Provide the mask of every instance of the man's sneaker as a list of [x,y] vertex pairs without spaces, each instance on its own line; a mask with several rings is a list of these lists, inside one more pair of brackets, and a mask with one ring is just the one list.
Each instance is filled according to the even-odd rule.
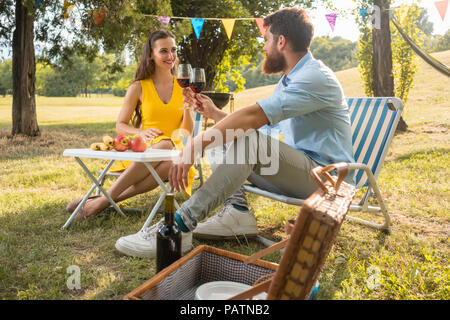
[[[157,223],[144,229],[141,229],[138,233],[126,236],[120,238],[116,241],[115,248],[122,253],[129,256],[139,257],[146,258],[156,258],[156,235],[157,231],[163,222],[163,218]],[[192,248],[192,232],[187,233],[182,233],[182,252],[184,253],[188,251]]]
[[241,238],[239,237],[248,237],[246,238],[256,237],[258,232],[253,210],[241,211],[237,210],[231,205],[226,205],[215,215],[203,223],[199,223],[193,232],[194,237],[200,239],[208,239],[212,240]]

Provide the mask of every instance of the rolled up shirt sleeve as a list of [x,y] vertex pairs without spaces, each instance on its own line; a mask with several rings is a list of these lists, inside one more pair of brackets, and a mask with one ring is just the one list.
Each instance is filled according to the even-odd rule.
[[269,125],[274,125],[285,119],[296,117],[302,115],[319,110],[323,108],[327,107],[327,89],[324,83],[328,83],[319,77],[324,76],[317,72],[308,73],[308,78],[293,79],[286,87],[280,83],[275,90],[272,96],[258,101],[256,102],[264,111],[269,121]]

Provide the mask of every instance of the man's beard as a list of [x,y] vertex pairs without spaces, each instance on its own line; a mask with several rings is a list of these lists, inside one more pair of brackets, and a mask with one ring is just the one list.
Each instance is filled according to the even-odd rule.
[[270,53],[271,54],[267,53],[265,58],[263,62],[262,70],[264,74],[268,75],[272,74],[276,74],[281,72],[285,69],[286,63],[285,57],[279,52],[275,49]]

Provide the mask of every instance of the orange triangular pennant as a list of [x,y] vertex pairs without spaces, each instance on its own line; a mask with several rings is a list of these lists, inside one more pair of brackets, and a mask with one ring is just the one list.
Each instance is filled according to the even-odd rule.
[[265,36],[266,31],[266,27],[264,25],[264,18],[255,18],[255,21],[258,27],[262,37],[264,38]]
[[449,1],[450,0],[444,0],[442,1],[438,1],[434,3],[443,21],[445,20],[446,12],[448,7]]

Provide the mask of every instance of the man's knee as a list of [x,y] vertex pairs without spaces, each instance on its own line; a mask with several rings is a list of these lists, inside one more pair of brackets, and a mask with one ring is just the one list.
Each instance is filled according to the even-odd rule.
[[253,130],[248,130],[245,134],[241,135],[231,144],[226,153],[226,164],[257,164],[258,138],[259,135],[257,131],[252,129]]

